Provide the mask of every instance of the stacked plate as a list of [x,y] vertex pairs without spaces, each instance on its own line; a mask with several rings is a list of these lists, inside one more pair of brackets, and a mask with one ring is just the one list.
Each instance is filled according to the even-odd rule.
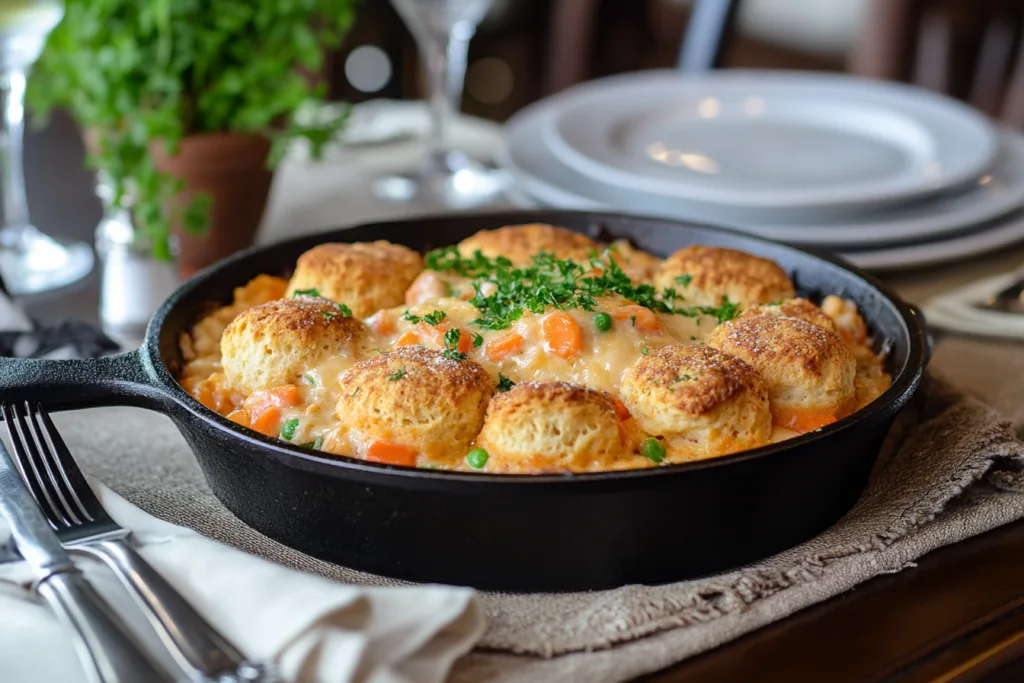
[[525,108],[508,122],[496,161],[516,179],[516,195],[523,204],[626,212],[725,225],[760,236],[841,254],[862,267],[884,270],[936,264],[994,250],[1024,239],[1024,138],[953,99],[909,86],[836,74],[726,70],[695,76],[669,71],[640,72],[587,82]]

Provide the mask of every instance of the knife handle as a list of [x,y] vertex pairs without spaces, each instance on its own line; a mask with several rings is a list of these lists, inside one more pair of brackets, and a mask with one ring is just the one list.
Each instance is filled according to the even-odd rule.
[[79,571],[70,571],[50,575],[37,586],[37,591],[64,624],[77,635],[75,647],[92,683],[137,683],[141,682],[174,683],[174,678],[147,653],[139,642],[125,627],[115,613]]
[[208,679],[223,681],[263,682],[276,680],[275,674],[270,668],[248,661],[238,649],[220,633],[168,582],[123,539],[111,539],[75,546],[75,550],[86,553],[104,562],[138,601],[157,632],[173,654],[181,658],[181,662]]

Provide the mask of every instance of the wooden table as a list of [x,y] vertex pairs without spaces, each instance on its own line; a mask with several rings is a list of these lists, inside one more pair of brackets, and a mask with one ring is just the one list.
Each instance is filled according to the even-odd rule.
[[[963,683],[967,681],[1024,681],[1024,524],[1024,520],[959,544],[933,552],[919,561],[919,566],[894,575],[874,579],[841,596],[808,609],[785,620],[645,679],[657,683],[804,683],[861,683],[875,681],[904,681],[908,683]],[[70,122],[59,117],[45,134],[30,137],[26,148],[30,201],[38,226],[53,233],[89,240],[100,213],[91,192],[89,176],[80,170],[81,148]],[[967,263],[939,274],[934,271],[904,275],[890,280],[908,300],[918,301],[935,290],[937,277],[947,287],[1024,263],[1024,248],[1018,248]],[[28,302],[32,313],[48,321],[71,317],[95,320],[98,301],[98,278],[96,273],[78,286],[55,295],[42,296]],[[59,184],[61,201],[53,201],[51,188]]]

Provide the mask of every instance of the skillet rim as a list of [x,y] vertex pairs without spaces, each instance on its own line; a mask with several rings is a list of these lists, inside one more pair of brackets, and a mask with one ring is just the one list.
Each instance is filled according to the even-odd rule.
[[[457,481],[483,485],[504,485],[541,484],[580,485],[671,476],[684,476],[689,473],[782,455],[797,448],[851,429],[879,414],[891,410],[895,413],[908,402],[920,383],[927,362],[928,333],[922,314],[874,276],[836,256],[751,235],[735,229],[701,223],[677,221],[658,216],[644,216],[622,213],[542,209],[538,210],[492,211],[453,214],[435,213],[362,223],[319,231],[264,245],[254,245],[205,268],[184,283],[166,299],[149,323],[144,343],[140,348],[161,389],[192,417],[256,447],[282,464],[330,476],[348,473],[372,477],[383,476],[443,483]],[[793,438],[737,453],[700,460],[639,469],[557,474],[499,474],[453,471],[390,465],[337,455],[326,457],[315,455],[309,450],[242,427],[203,405],[184,390],[164,362],[160,350],[160,340],[167,318],[180,302],[222,271],[256,254],[327,234],[335,234],[356,228],[369,229],[423,220],[467,220],[493,218],[497,221],[511,215],[535,222],[551,222],[551,216],[575,216],[596,222],[607,221],[647,222],[717,232],[794,251],[839,268],[863,280],[897,310],[908,342],[906,362],[885,392],[861,409],[828,426]]]

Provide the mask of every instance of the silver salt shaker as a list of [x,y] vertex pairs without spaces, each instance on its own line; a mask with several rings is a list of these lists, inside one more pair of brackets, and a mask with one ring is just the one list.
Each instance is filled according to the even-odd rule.
[[104,214],[96,229],[96,249],[102,263],[100,302],[100,318],[103,332],[126,348],[135,348],[141,344],[148,324],[158,307],[179,285],[181,280],[175,262],[154,258],[150,244],[137,238],[129,208],[112,206],[110,186],[98,178],[97,193],[103,202]]

